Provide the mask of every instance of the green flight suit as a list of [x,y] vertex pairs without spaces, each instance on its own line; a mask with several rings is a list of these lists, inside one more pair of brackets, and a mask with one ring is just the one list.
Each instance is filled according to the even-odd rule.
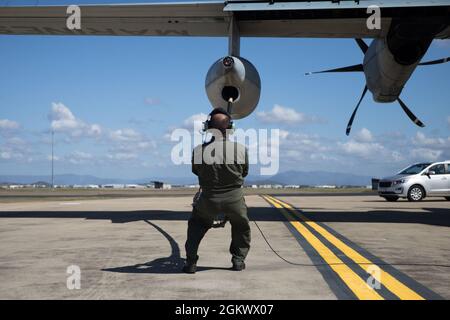
[[193,150],[192,161],[192,172],[197,175],[202,191],[200,198],[194,206],[188,225],[187,240],[185,245],[187,261],[195,263],[198,258],[198,248],[203,237],[213,224],[215,217],[220,214],[225,214],[228,218],[231,225],[232,238],[230,249],[233,263],[239,263],[244,261],[249,251],[251,238],[249,220],[247,214],[247,209],[242,188],[244,178],[248,173],[248,154],[246,148],[241,144],[219,137],[208,143],[198,146]]

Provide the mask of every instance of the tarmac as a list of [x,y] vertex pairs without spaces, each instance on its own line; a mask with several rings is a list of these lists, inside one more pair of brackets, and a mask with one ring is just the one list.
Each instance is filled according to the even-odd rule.
[[229,223],[222,229],[211,229],[201,243],[197,274],[182,274],[187,224],[191,211],[192,196],[187,196],[55,201],[43,200],[4,203],[0,204],[0,299],[316,299],[450,299],[450,202],[440,198],[430,198],[418,203],[405,201],[387,202],[375,195],[306,195],[287,194],[274,196],[246,195],[252,232],[252,245],[246,263],[248,268],[241,272],[232,271],[229,251],[231,229]]

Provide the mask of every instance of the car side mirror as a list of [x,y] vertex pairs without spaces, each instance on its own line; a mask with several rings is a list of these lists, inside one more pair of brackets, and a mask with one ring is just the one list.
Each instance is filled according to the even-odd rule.
[[430,171],[426,171],[424,174],[428,176],[430,179],[430,175],[435,175],[436,174],[435,171],[429,170]]

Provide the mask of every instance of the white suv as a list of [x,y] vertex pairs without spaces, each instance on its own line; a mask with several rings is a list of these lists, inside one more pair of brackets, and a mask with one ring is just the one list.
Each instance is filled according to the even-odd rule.
[[427,197],[445,197],[446,200],[450,201],[450,160],[445,161],[430,163],[417,163],[406,168],[394,176],[384,178],[379,181],[378,188],[378,194],[388,201],[396,201],[400,198],[406,198],[410,201],[419,201]]

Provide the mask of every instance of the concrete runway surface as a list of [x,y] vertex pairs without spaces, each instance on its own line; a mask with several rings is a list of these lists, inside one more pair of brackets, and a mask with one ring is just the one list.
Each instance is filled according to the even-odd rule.
[[[187,223],[191,210],[191,196],[61,201],[36,201],[4,203],[0,205],[0,299],[443,299],[450,299],[450,202],[439,198],[431,198],[418,203],[399,201],[395,203],[387,202],[375,195],[359,195],[321,196],[288,194],[274,197],[254,195],[246,196],[252,231],[252,245],[247,261],[247,269],[242,272],[230,271],[230,224],[223,229],[213,229],[208,232],[200,247],[199,271],[192,276],[180,272],[183,262]],[[74,280],[66,269],[73,264],[80,268],[80,289],[67,289],[67,279]],[[285,261],[275,254],[266,242],[260,229],[273,248]]]

